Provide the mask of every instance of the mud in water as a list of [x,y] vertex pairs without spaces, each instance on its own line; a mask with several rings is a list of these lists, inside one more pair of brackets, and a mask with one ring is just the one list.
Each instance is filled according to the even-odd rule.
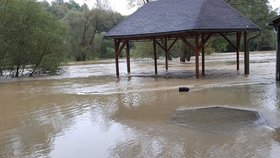
[[[121,74],[119,79],[114,76],[115,68],[111,61],[68,66],[65,75],[31,79],[15,79],[8,81],[4,79],[0,79],[0,157],[50,157],[59,158],[63,157],[72,158],[81,157],[85,158],[100,157],[190,157],[196,158],[207,157],[245,157],[276,158],[280,157],[280,84],[275,82],[275,52],[253,52],[250,58],[250,74],[247,78],[243,74],[243,62],[241,58],[241,71],[236,71],[235,54],[216,54],[206,57],[206,76],[198,80],[194,78],[194,63],[179,63],[177,58],[170,62],[169,71],[165,71],[163,61],[159,61],[159,75],[155,77],[153,73],[153,64],[152,59],[140,60],[131,60],[132,75],[126,75],[126,65],[123,59],[120,64]],[[225,107],[250,110],[259,112],[265,123],[257,122],[252,126],[244,126],[244,122],[238,118],[231,120],[225,117],[214,122],[216,127],[222,127],[222,130],[212,130],[213,126],[205,124],[199,128],[178,125],[172,121],[176,112],[203,107]],[[183,86],[191,88],[188,93],[179,93],[178,89]],[[230,121],[234,121],[234,128],[226,126]],[[198,122],[205,122],[202,116]]]

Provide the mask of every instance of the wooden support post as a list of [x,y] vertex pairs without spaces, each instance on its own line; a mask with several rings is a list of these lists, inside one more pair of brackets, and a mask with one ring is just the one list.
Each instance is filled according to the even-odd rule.
[[158,73],[157,68],[157,55],[156,42],[154,38],[153,40],[154,54],[154,61],[155,75],[159,74]]
[[168,70],[168,55],[167,48],[168,50],[167,45],[167,38],[165,37],[164,41],[164,45],[165,59],[165,69]]
[[124,40],[122,44],[123,45],[119,45],[121,44],[121,40],[119,39],[114,39],[115,52],[115,56],[116,72],[116,76],[119,77],[119,56],[121,52],[125,46],[126,44],[127,46],[128,40]]
[[[204,77],[205,73],[205,43],[203,42],[201,46],[202,54],[202,74]],[[205,37],[203,35],[202,39],[203,41]]]
[[240,48],[241,34],[240,32],[237,32],[236,37],[236,43],[237,41],[236,46],[236,58],[237,70],[241,69],[239,67],[239,62],[240,64],[239,59],[239,54]]
[[129,40],[126,45],[126,52],[127,66],[127,73],[129,74],[131,72],[130,65],[130,49]]
[[196,75],[197,80],[199,77],[199,49],[198,36],[200,35],[196,34],[195,37],[195,46],[194,50],[195,56],[195,61]]
[[119,55],[119,51],[120,41],[118,39],[114,39],[115,53],[115,57],[116,71],[116,76],[119,77],[119,59],[118,61]]
[[277,45],[276,60],[276,81],[280,81],[280,24],[279,27],[278,25],[276,29],[277,31],[277,43],[276,47]]
[[248,43],[247,38],[247,32],[244,32],[244,71],[245,75],[249,75],[249,56],[248,45],[247,41]]

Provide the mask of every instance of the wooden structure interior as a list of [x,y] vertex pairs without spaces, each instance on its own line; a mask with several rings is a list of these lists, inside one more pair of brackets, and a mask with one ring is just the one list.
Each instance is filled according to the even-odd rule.
[[[197,32],[193,33],[186,33],[161,36],[157,36],[145,37],[145,39],[141,38],[142,39],[136,38],[118,38],[114,39],[115,53],[116,75],[118,76],[120,75],[119,68],[119,58],[120,54],[125,47],[126,51],[127,73],[131,73],[130,60],[130,42],[136,42],[141,40],[152,41],[153,43],[154,70],[156,75],[158,74],[157,61],[157,49],[159,48],[164,51],[165,61],[165,69],[168,70],[168,60],[169,52],[176,42],[179,40],[183,41],[186,47],[191,49],[194,53],[195,59],[195,70],[196,78],[200,78],[200,75],[205,75],[205,49],[206,44],[211,37],[219,35],[223,37],[236,51],[236,69],[239,70],[240,68],[240,53],[241,39],[243,36],[244,60],[244,74],[247,75],[249,74],[249,57],[247,32]],[[236,43],[232,42],[226,35],[235,36],[236,38]],[[195,40],[194,45],[188,41],[192,38]],[[201,64],[199,61],[199,58],[201,56]]]
[[[134,13],[107,33],[105,37],[114,39],[115,53],[116,75],[120,76],[119,67],[119,58],[120,54],[124,48],[126,49],[127,67],[127,73],[131,73],[130,62],[130,43],[140,41],[152,41],[153,45],[154,67],[155,74],[158,75],[157,60],[157,53],[159,48],[164,51],[165,59],[165,69],[168,70],[168,57],[171,49],[177,41],[181,40],[193,53],[195,57],[195,72],[196,78],[199,78],[201,74],[205,76],[205,50],[206,44],[211,37],[220,36],[224,38],[236,51],[236,70],[240,69],[239,64],[241,43],[243,44],[244,54],[244,74],[249,75],[249,62],[248,39],[248,34],[251,32],[260,32],[260,28],[255,24],[232,8],[222,0],[197,0],[194,2],[191,0],[160,0],[148,3]],[[231,41],[233,35],[236,40]],[[201,55],[201,67],[200,64],[200,53]],[[190,42],[191,38],[194,42]]]

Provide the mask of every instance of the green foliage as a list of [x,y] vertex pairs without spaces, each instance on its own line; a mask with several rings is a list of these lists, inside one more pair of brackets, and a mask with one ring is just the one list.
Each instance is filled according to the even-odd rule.
[[[105,8],[106,5],[98,1],[98,8],[89,9],[87,5],[80,6],[74,1],[65,2],[53,2],[51,6],[47,10],[58,18],[63,20],[64,24],[66,24],[69,30],[68,38],[69,40],[69,54],[67,55],[69,59],[79,61],[91,60],[97,58],[103,58],[112,57],[112,44],[108,44],[108,40],[107,42],[100,40],[102,39],[101,34],[107,31],[120,22],[123,18],[119,13],[115,13]],[[105,52],[99,52],[101,51],[107,51]]]
[[94,49],[96,52],[94,53],[96,58],[99,59],[101,59],[114,58],[115,54],[113,43],[111,40],[109,40],[103,39],[103,37],[105,33],[100,33],[102,34],[98,34],[94,42],[95,42],[94,47],[95,45]]
[[134,43],[133,49],[131,51],[131,56],[133,57],[140,58],[151,57],[152,59],[153,55],[153,43],[151,42],[138,42]]
[[[63,56],[65,52],[65,47],[67,30],[65,28],[63,24],[58,21],[52,16],[48,13],[42,9],[42,6],[32,0],[9,0],[5,5],[6,10],[1,10],[1,21],[3,22],[1,26],[0,44],[1,57],[2,55],[0,69],[5,70],[9,70],[14,77],[19,77],[20,73],[24,74],[23,73],[27,66],[32,66],[34,71],[29,75],[33,75],[37,70],[40,71],[42,61],[51,65],[58,65],[62,62],[62,58],[53,58],[56,56]],[[51,72],[56,72],[53,68]],[[47,64],[44,68],[48,69]]]
[[256,39],[251,42],[250,50],[260,50],[275,49],[275,47],[276,39],[271,27],[267,25],[268,21],[273,18],[277,15],[276,11],[272,10],[271,6],[269,4],[268,0],[252,0],[248,1],[240,0],[232,0],[228,3],[232,6],[238,11],[247,17],[258,25],[262,29],[262,33],[260,37]]
[[213,52],[217,52],[216,51],[213,45],[213,42],[209,41],[211,42],[208,42],[205,49],[205,53],[208,54],[212,54]]
[[32,56],[35,59],[33,59],[31,64],[36,66],[34,67],[35,69],[37,65],[39,69],[40,69],[46,72],[49,72],[53,74],[56,73],[62,61],[64,60],[67,49],[66,45],[67,39],[68,30],[66,28],[63,23],[59,22],[53,18],[53,17],[48,14],[45,14],[44,20],[42,20],[40,28],[38,30],[38,34],[34,34],[34,38],[36,41],[32,47],[37,49],[38,50],[35,49],[35,51]]
[[216,37],[218,38],[214,38],[213,41],[212,46],[216,52],[223,52],[227,51],[227,45],[228,45],[227,41],[226,41],[221,37]]
[[67,3],[68,2],[65,3],[68,9],[71,10],[76,10],[80,9],[80,5],[73,0],[71,0]]

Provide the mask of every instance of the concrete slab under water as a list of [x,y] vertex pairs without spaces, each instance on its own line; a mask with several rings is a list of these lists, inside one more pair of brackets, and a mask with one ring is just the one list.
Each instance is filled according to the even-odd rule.
[[225,107],[215,106],[217,107],[211,107],[191,109],[179,110],[177,111],[172,120],[172,122],[178,125],[210,132],[226,132],[235,131],[244,128],[250,127],[254,127],[267,126],[267,124],[259,112],[255,111]]

